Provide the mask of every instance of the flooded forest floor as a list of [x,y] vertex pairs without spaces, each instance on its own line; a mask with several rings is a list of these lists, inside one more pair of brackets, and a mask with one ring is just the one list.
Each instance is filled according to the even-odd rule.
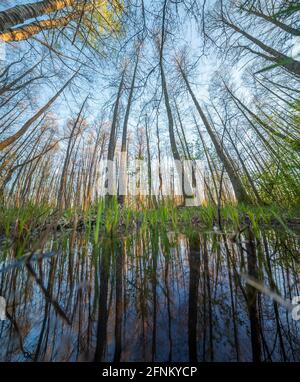
[[167,204],[158,208],[135,210],[113,204],[107,209],[102,202],[83,214],[70,209],[61,213],[47,207],[32,207],[1,210],[0,271],[0,295],[6,299],[6,319],[0,322],[0,361],[243,361],[300,361],[300,329],[295,302],[300,294],[300,258],[299,253],[300,221],[297,211],[282,210],[278,207],[223,206],[219,209],[213,206],[184,208]]

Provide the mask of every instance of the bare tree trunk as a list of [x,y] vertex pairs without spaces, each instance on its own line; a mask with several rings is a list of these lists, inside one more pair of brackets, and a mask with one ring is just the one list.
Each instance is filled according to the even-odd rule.
[[152,179],[151,162],[150,143],[148,123],[147,116],[146,118],[145,125],[146,131],[146,135],[147,153],[147,161],[148,179],[148,194],[149,208],[153,207],[152,206],[152,201],[154,201],[152,198]]
[[77,71],[64,85],[43,107],[32,117],[24,124],[20,130],[13,135],[7,138],[0,142],[0,151],[4,149],[13,143],[23,135],[24,135],[33,123],[45,112],[49,109],[49,108],[60,95],[73,79],[76,75]]
[[67,172],[70,161],[70,158],[76,142],[76,137],[74,141],[73,142],[73,138],[75,134],[76,129],[80,123],[80,118],[85,104],[87,100],[87,98],[86,98],[82,105],[72,129],[71,132],[68,144],[67,149],[66,155],[64,163],[61,177],[59,193],[58,198],[58,206],[61,211],[65,206],[66,204],[66,192]]
[[[113,167],[113,163],[115,150],[116,140],[117,128],[119,112],[119,106],[124,83],[125,69],[124,69],[122,73],[121,78],[118,89],[117,97],[114,105],[113,116],[108,146],[107,163],[107,171],[105,179],[105,186],[109,188],[109,181],[113,182],[113,179],[109,179],[108,177],[112,176],[114,170]],[[111,190],[108,190],[108,194],[106,196],[107,201],[111,200],[111,195],[109,194]]]
[[158,115],[157,113],[156,124],[156,133],[157,139],[158,157],[158,171],[159,181],[158,196],[158,200],[160,197],[163,198],[162,193],[162,181],[161,164],[161,154],[160,143],[160,139],[158,121]]
[[267,15],[264,13],[259,11],[253,7],[249,9],[242,7],[241,8],[241,9],[250,14],[252,14],[269,22],[273,24],[286,32],[296,36],[300,36],[300,30],[298,30],[284,23],[279,20],[274,16]]
[[43,16],[50,13],[64,9],[68,6],[72,6],[77,3],[79,4],[81,0],[45,0],[21,5],[17,5],[1,12],[0,13],[0,32],[2,32],[17,25],[22,24],[26,21],[30,19],[35,19],[40,16]]
[[[290,72],[295,75],[300,76],[300,63],[292,58],[272,48],[248,33],[241,29],[236,25],[231,23],[226,19],[222,18],[223,23],[231,28],[252,42],[271,56],[260,54],[260,52],[256,52],[257,54],[262,56],[266,59],[275,63],[285,68]],[[251,52],[255,53],[254,51]]]
[[26,40],[35,35],[43,31],[58,28],[66,27],[75,16],[71,17],[71,15],[68,16],[56,19],[50,20],[42,20],[38,22],[34,22],[28,25],[22,26],[23,27],[13,29],[6,32],[0,33],[0,39],[6,43],[16,41],[21,41]]
[[122,138],[121,152],[120,165],[120,170],[119,189],[120,195],[118,195],[118,200],[121,205],[123,205],[125,201],[125,196],[127,188],[127,138],[128,122],[131,108],[134,89],[139,58],[139,51],[137,51],[136,56],[136,60],[134,68],[132,80],[129,94],[124,121],[123,127]]
[[[101,125],[98,130],[95,144],[94,148],[89,166],[88,176],[87,183],[87,189],[86,193],[85,208],[87,209],[88,205],[91,203],[92,199],[92,188],[94,183],[95,173],[95,169],[94,171],[96,156],[99,147],[101,135],[101,130],[102,132]],[[105,140],[105,138],[103,135],[102,145],[101,143],[100,152],[100,157],[102,157],[103,148],[103,144]]]
[[239,202],[251,203],[251,202],[246,192],[238,175],[235,170],[231,160],[228,156],[224,151],[220,142],[218,138],[215,134],[206,117],[191,88],[188,80],[182,68],[178,62],[178,66],[183,79],[187,87],[188,91],[192,98],[198,112],[214,145],[216,151],[219,158],[224,165],[233,187],[236,197]]

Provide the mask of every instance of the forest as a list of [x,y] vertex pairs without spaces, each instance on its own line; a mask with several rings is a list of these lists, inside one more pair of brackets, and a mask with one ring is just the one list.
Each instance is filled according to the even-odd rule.
[[300,361],[300,213],[300,2],[296,0],[3,0],[0,5],[0,319],[0,361],[200,361]]

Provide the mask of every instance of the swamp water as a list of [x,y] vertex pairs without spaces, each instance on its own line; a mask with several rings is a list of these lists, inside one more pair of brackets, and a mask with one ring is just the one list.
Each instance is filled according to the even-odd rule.
[[48,238],[41,251],[26,256],[26,251],[16,257],[16,250],[3,241],[1,245],[0,282],[0,293],[7,301],[7,319],[0,322],[0,361],[233,361],[300,361],[300,322],[292,318],[290,301],[296,296],[300,296],[300,260],[299,233],[285,233],[267,229],[259,232],[255,241],[242,233],[240,237],[214,232],[189,232],[184,234],[172,232],[161,232],[156,228],[146,232],[116,239],[104,238],[96,245],[86,235],[72,232],[58,233]]

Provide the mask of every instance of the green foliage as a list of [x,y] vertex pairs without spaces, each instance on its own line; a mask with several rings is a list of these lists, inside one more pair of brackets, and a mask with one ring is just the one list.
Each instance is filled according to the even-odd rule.
[[20,238],[29,233],[37,226],[44,223],[49,215],[52,213],[52,209],[47,206],[41,205],[38,206],[29,204],[28,206],[22,207],[16,208],[18,207],[8,208],[4,207],[4,206],[0,208],[0,234],[2,230],[2,232],[6,237],[10,237],[12,234],[15,237]]
[[287,2],[283,5],[281,5],[281,9],[274,15],[274,19],[275,18],[283,16],[289,16],[294,13],[300,11],[300,5],[299,3],[295,1],[296,2]]
[[293,163],[286,163],[282,162],[278,164],[270,162],[268,168],[258,177],[259,191],[262,199],[268,203],[275,203],[292,207],[300,204],[300,194],[299,167]]
[[[110,1],[100,0],[95,0],[89,12],[89,8],[85,12],[84,16],[84,20],[82,20],[89,30],[88,39],[91,46],[95,46],[99,40],[99,35],[106,36],[104,35],[117,36],[121,34],[122,28],[122,16],[124,9],[124,4],[122,0],[114,0]],[[82,38],[87,39],[83,35]],[[86,14],[90,15],[87,18]]]
[[[189,234],[194,231],[212,231],[213,225],[218,224],[218,207],[211,204],[199,207],[176,207],[169,201],[162,203],[158,208],[138,210],[130,207],[120,207],[116,198],[112,198],[108,203],[102,198],[81,217],[75,209],[67,209],[60,215],[55,214],[53,210],[45,206],[35,206],[31,205],[21,208],[0,208],[0,232],[2,236],[15,243],[16,252],[19,256],[27,245],[44,231],[46,226],[53,226],[54,231],[58,225],[60,234],[67,232],[64,227],[84,232],[86,238],[89,239],[91,234],[94,245],[98,245],[100,240],[106,237],[128,237],[135,233],[146,233],[157,229],[163,239],[162,245],[167,249],[172,245],[168,233],[172,232],[176,233],[180,232]],[[250,219],[254,231],[257,236],[263,226],[277,225],[287,232],[292,231],[287,221],[300,217],[300,206],[282,206],[271,204],[267,206],[257,206],[225,204],[219,208],[223,232],[239,232],[245,225],[245,216]]]

